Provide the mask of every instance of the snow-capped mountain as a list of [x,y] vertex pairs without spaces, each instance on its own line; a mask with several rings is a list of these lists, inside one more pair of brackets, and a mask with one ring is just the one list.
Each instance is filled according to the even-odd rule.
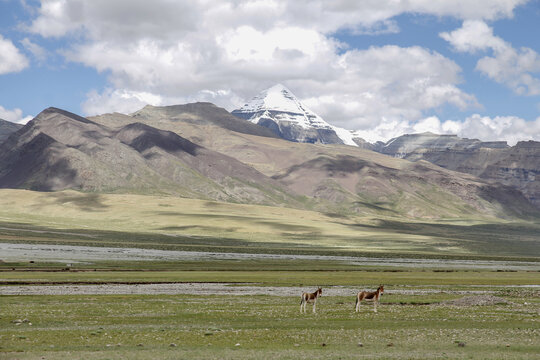
[[286,140],[298,142],[336,144],[342,144],[358,146],[349,130],[333,126],[326,122],[318,115],[301,103],[291,91],[281,84],[277,84],[270,88],[263,91],[252,99],[242,107],[233,111],[232,114],[239,117],[259,125],[269,128]]

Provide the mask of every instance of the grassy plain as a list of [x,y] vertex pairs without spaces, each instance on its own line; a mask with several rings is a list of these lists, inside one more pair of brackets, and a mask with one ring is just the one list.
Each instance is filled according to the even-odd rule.
[[[442,303],[460,296],[441,292],[427,295],[409,295],[385,294],[375,315],[371,305],[364,305],[359,313],[353,313],[354,301],[352,297],[321,297],[317,314],[299,314],[299,297],[261,296],[126,295],[34,296],[4,296],[0,298],[0,359],[244,359],[347,359],[370,358],[419,359],[451,358],[476,359],[535,359],[540,351],[538,311],[540,304],[539,294],[521,290],[497,294],[510,302],[483,306],[452,306]],[[12,322],[18,319],[29,319],[18,325]]]
[[422,221],[401,218],[358,216],[332,213],[326,214],[318,212],[275,207],[224,203],[200,200],[153,196],[80,193],[73,191],[44,193],[21,190],[0,190],[0,242],[14,242],[148,248],[183,250],[271,253],[352,254],[436,256],[479,257],[537,257],[540,252],[540,224],[530,221],[459,218]]
[[[417,269],[399,269],[382,266],[353,270],[333,270],[330,262],[316,271],[294,270],[297,261],[275,263],[263,260],[259,270],[255,270],[256,263],[205,261],[206,270],[142,271],[125,271],[136,264],[116,264],[125,270],[109,271],[42,271],[31,269],[0,272],[0,282],[4,288],[23,284],[62,284],[79,287],[88,284],[183,282],[222,282],[234,287],[251,286],[289,286],[307,289],[317,286],[350,286],[351,296],[323,296],[319,301],[317,314],[299,315],[299,296],[175,295],[39,295],[0,296],[0,359],[309,359],[347,359],[370,358],[403,359],[535,359],[540,349],[537,339],[540,334],[540,293],[537,287],[521,287],[525,285],[539,285],[539,273],[535,271],[512,271]],[[354,289],[374,287],[383,282],[387,288],[375,315],[370,304],[363,304],[361,313],[354,314]],[[501,297],[502,301],[482,306],[455,306],[444,302],[463,298],[468,293]],[[12,321],[29,319],[18,325]],[[180,268],[190,264],[175,263]]]
[[[378,358],[402,359],[473,358],[535,359],[540,351],[540,314],[539,271],[484,270],[472,268],[361,266],[342,261],[276,260],[253,259],[242,260],[168,261],[98,261],[75,263],[70,270],[62,271],[65,264],[42,261],[0,262],[0,287],[5,288],[18,285],[59,284],[74,286],[89,284],[197,282],[231,283],[235,286],[264,286],[305,288],[337,286],[368,289],[384,282],[387,291],[376,315],[367,304],[358,315],[353,312],[355,298],[323,295],[316,314],[299,315],[299,296],[194,295],[0,295],[0,359],[339,359]],[[540,261],[540,225],[536,222],[483,219],[442,219],[430,221],[409,221],[402,218],[358,216],[155,196],[86,194],[72,191],[49,193],[0,189],[0,242],[254,253],[272,253],[393,257],[454,258]],[[463,292],[473,291],[501,297],[503,302],[480,306],[453,306],[444,302],[464,297]]]

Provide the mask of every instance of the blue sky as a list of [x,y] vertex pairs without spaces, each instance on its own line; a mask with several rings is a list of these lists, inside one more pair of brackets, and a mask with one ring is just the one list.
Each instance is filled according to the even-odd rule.
[[370,141],[385,140],[405,132],[431,131],[490,140],[540,140],[540,0],[423,1],[394,2],[390,7],[381,2],[335,1],[242,1],[234,3],[225,0],[200,2],[194,1],[84,0],[0,0],[0,118],[19,122],[28,120],[50,105],[84,115],[91,115],[115,111],[127,113],[137,110],[146,104],[163,105],[209,100],[231,111],[265,88],[279,82],[284,84],[312,109],[332,124],[354,130]]

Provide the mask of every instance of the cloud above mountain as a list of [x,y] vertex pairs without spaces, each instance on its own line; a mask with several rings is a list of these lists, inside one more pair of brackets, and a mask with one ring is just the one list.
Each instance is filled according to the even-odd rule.
[[440,36],[451,44],[457,51],[470,53],[491,51],[493,55],[483,57],[477,61],[476,69],[486,76],[495,81],[505,85],[512,89],[516,93],[522,95],[540,95],[540,54],[528,47],[523,47],[516,49],[510,44],[501,38],[494,35],[493,30],[485,22],[477,20],[469,20],[464,22],[462,27],[454,31],[441,33]]
[[0,75],[18,72],[26,68],[29,64],[28,60],[19,50],[13,43],[11,40],[7,39],[0,35]]
[[[162,105],[195,101],[211,101],[232,111],[261,90],[279,82],[284,83],[311,108],[334,125],[368,132],[389,122],[407,124],[410,128],[426,117],[426,112],[448,106],[462,111],[481,109],[482,105],[474,94],[463,89],[463,70],[454,60],[426,47],[410,45],[375,45],[365,48],[355,48],[336,37],[337,32],[382,34],[400,32],[396,16],[408,14],[448,17],[464,21],[462,29],[440,35],[450,42],[457,51],[491,51],[493,55],[480,62],[476,68],[487,76],[512,88],[515,92],[534,94],[537,86],[535,77],[528,79],[535,66],[518,61],[532,54],[516,49],[484,28],[482,44],[460,39],[459,31],[466,32],[469,26],[512,16],[515,8],[527,0],[432,1],[422,0],[394,1],[391,6],[381,1],[316,0],[278,1],[240,1],[224,0],[190,1],[95,0],[91,1],[42,0],[36,15],[22,26],[28,33],[50,39],[71,38],[60,51],[68,61],[90,67],[107,76],[107,88],[89,91],[82,108],[87,115],[115,111],[129,113],[147,104]],[[507,61],[514,65],[509,73],[498,70],[498,66],[508,67]],[[36,49],[28,39],[25,46],[31,51]]]
[[[475,97],[459,89],[461,69],[454,62],[435,52],[419,47],[384,46],[358,51],[335,39],[331,34],[340,29],[376,29],[399,13],[412,12],[456,16],[460,18],[508,16],[513,7],[504,2],[496,2],[486,7],[464,6],[465,2],[459,2],[454,6],[434,5],[425,1],[398,2],[396,7],[389,7],[378,2],[359,5],[352,1],[329,2],[318,1],[307,4],[301,1],[289,2],[255,1],[238,2],[219,1],[181,3],[162,1],[157,4],[131,0],[127,8],[118,0],[112,8],[109,1],[57,1],[43,1],[38,17],[28,26],[29,30],[47,38],[78,34],[85,40],[63,51],[67,58],[108,73],[113,90],[97,95],[102,99],[119,91],[124,95],[116,98],[128,105],[139,106],[136,95],[142,92],[154,94],[156,106],[172,99],[187,99],[201,95],[231,109],[260,89],[277,82],[288,82],[325,117],[332,106],[324,101],[339,97],[347,103],[334,121],[352,127],[368,127],[380,118],[382,109],[390,109],[386,115],[417,119],[424,110],[447,103],[463,108],[476,105]],[[99,112],[114,110],[106,107],[100,109],[95,106],[96,93],[92,93],[84,109]],[[110,106],[119,101],[103,101]]]
[[373,128],[365,130],[356,131],[356,135],[370,142],[383,141],[406,134],[420,133],[429,132],[437,134],[454,134],[464,138],[475,138],[485,141],[507,141],[509,145],[513,146],[519,141],[527,140],[533,138],[540,139],[540,117],[532,121],[527,121],[521,118],[514,116],[503,116],[491,117],[474,114],[461,121],[449,120],[442,120],[435,116],[426,117],[415,122],[411,122],[406,120],[400,120],[383,118],[380,123]]
[[7,109],[2,106],[0,106],[0,119],[1,119],[16,123],[25,124],[32,119],[32,116],[23,116],[23,112],[21,109],[17,108],[11,110]]

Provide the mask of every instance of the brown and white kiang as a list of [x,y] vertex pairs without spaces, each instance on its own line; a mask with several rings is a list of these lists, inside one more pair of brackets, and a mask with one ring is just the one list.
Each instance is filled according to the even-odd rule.
[[320,287],[313,293],[304,292],[301,297],[301,302],[300,311],[301,313],[303,309],[304,314],[306,311],[306,307],[307,303],[313,303],[313,313],[317,312],[316,311],[316,306],[317,298],[322,295],[322,290]]
[[376,291],[372,292],[362,291],[357,294],[356,298],[356,302],[355,311],[358,312],[360,311],[360,305],[361,301],[365,300],[368,301],[373,301],[374,305],[374,312],[377,312],[377,302],[378,304],[380,298],[384,291],[384,285],[380,285]]

